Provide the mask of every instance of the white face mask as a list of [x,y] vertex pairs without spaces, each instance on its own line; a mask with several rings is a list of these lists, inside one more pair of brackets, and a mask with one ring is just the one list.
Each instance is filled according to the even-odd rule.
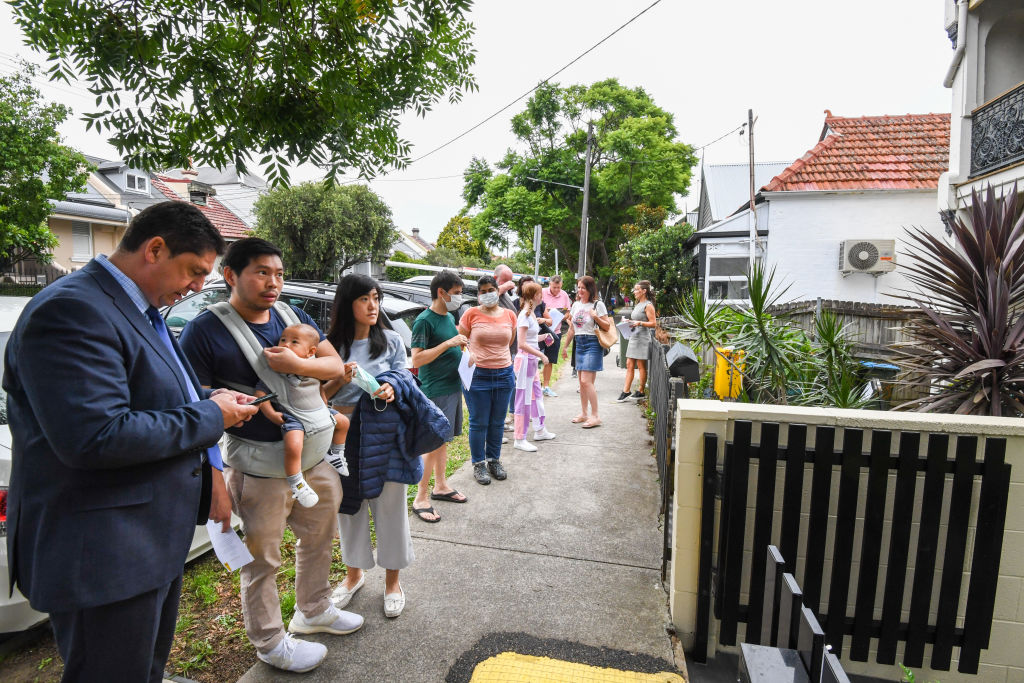
[[454,312],[459,310],[463,303],[463,296],[460,294],[454,294],[450,296],[450,300],[445,302],[446,309],[450,312]]
[[499,294],[495,291],[479,294],[479,300],[480,304],[486,307],[491,307],[497,305],[499,300]]

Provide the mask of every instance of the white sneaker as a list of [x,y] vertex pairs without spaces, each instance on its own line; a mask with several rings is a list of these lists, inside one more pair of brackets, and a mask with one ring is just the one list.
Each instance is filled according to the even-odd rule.
[[513,448],[516,449],[528,452],[535,452],[538,450],[537,447],[525,439],[518,439],[514,441]]
[[504,424],[503,430],[506,431],[514,431],[514,425],[515,424],[510,421],[506,421]]
[[549,440],[556,438],[556,434],[549,432],[546,428],[542,430],[534,432],[534,441]]
[[346,458],[345,458],[343,450],[341,453],[334,453],[328,452],[325,457],[325,460],[338,471],[339,475],[345,477],[349,476],[349,471]]
[[258,659],[278,669],[294,672],[306,672],[315,668],[322,662],[326,655],[328,649],[323,644],[311,642],[293,638],[287,632],[283,639],[268,653],[257,652]]
[[504,436],[503,435],[501,443],[503,444],[507,444],[508,442],[508,438]]
[[303,480],[292,486],[293,498],[297,500],[301,506],[308,508],[315,506],[319,500],[319,498],[315,491]]
[[405,599],[404,590],[400,587],[399,593],[392,593],[384,595],[384,612],[386,617],[391,618],[398,617],[403,611],[405,604]]
[[288,628],[290,632],[307,634],[318,633],[328,633],[340,635],[349,634],[361,628],[364,622],[363,616],[339,609],[332,604],[323,613],[314,617],[305,617],[300,610],[296,609],[293,617],[289,623]]
[[544,396],[549,397],[558,397],[558,394],[554,390],[549,387],[544,387],[542,392]]
[[351,589],[346,589],[344,583],[339,584],[334,590],[332,594],[331,599],[335,606],[339,609],[344,608],[350,601],[355,593],[364,585],[365,579],[365,572]]

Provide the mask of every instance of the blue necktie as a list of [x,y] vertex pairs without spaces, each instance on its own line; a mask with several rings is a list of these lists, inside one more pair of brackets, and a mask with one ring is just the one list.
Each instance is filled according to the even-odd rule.
[[[146,314],[158,335],[176,362],[181,376],[184,380],[191,401],[195,402],[200,400],[195,388],[173,344],[167,327],[163,318],[155,307],[151,306],[146,310]],[[207,458],[211,465],[218,470],[222,470],[222,460],[219,445],[215,444],[207,449]]]

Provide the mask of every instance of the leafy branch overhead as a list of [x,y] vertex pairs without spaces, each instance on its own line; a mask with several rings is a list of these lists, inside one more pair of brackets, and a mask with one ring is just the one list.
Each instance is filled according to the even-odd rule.
[[410,109],[423,116],[443,96],[454,102],[476,86],[470,71],[475,58],[470,42],[474,28],[466,19],[471,0],[341,0],[337,2],[249,0],[181,0],[170,4],[156,0],[51,0],[9,0],[14,14],[30,45],[49,56],[51,79],[83,79],[96,97],[96,106],[84,116],[87,124],[112,133],[111,141],[129,165],[150,169],[183,167],[190,163],[246,168],[256,159],[272,183],[287,182],[287,165],[309,161],[326,169],[331,179],[350,167],[369,177],[389,167],[404,167],[410,160],[411,145],[397,135],[398,116]]

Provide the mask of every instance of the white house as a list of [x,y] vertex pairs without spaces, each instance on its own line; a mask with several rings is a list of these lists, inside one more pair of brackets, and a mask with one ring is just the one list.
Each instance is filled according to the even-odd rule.
[[776,282],[789,287],[785,301],[824,299],[873,303],[892,303],[908,283],[894,264],[906,257],[906,228],[920,227],[940,236],[945,230],[933,203],[939,176],[945,168],[948,154],[949,115],[942,114],[856,117],[836,117],[828,111],[817,145],[762,187],[756,197],[756,216],[747,208],[693,235],[699,276],[707,297],[739,303],[746,299],[744,276],[749,264],[752,231],[757,231],[756,256],[776,272]]
[[1001,193],[1017,182],[1024,188],[1024,44],[1024,4],[1017,0],[946,0],[946,29],[955,48],[944,84],[952,90],[951,139],[948,170],[940,179],[938,194],[939,210],[944,211],[961,210],[970,204],[971,191],[990,185]]

